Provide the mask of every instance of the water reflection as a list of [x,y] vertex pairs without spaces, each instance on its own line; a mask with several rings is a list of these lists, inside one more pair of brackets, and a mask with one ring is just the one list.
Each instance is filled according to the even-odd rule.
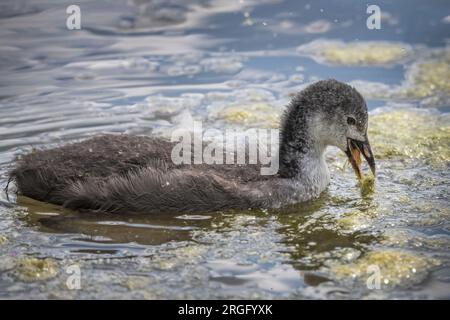
[[[194,217],[169,214],[161,215],[120,215],[104,213],[82,212],[73,211],[53,205],[40,202],[20,195],[17,201],[20,206],[26,207],[28,213],[25,218],[26,223],[31,227],[38,228],[40,232],[65,234],[70,233],[83,236],[75,239],[86,243],[91,243],[92,251],[99,252],[103,249],[99,244],[112,244],[135,243],[143,245],[158,245],[172,241],[192,241],[192,230],[211,227],[212,219],[209,215],[198,215]],[[80,250],[86,250],[85,244]],[[73,250],[77,250],[75,244]]]

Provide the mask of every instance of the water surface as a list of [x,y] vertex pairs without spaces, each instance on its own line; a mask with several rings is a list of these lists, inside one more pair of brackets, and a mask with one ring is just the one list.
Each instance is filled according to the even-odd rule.
[[[78,1],[82,14],[82,30],[66,30],[66,9],[70,1],[39,0],[35,1],[2,1],[0,9],[0,185],[4,187],[15,157],[36,148],[48,148],[102,133],[120,133],[169,135],[175,128],[182,128],[192,119],[202,120],[207,128],[274,128],[290,96],[313,81],[330,77],[350,83],[364,94],[371,112],[369,133],[377,160],[378,175],[374,193],[362,194],[342,153],[330,148],[327,158],[333,178],[327,191],[316,201],[275,211],[257,211],[135,216],[78,213],[22,197],[0,194],[0,298],[139,298],[150,299],[183,298],[450,298],[450,260],[449,189],[450,133],[450,50],[448,46],[450,26],[450,7],[447,1],[378,1],[383,13],[381,30],[366,29],[366,4],[349,1],[215,1]],[[81,271],[81,290],[68,290],[66,267],[78,265]],[[381,290],[366,287],[370,266],[378,266],[382,277]]]

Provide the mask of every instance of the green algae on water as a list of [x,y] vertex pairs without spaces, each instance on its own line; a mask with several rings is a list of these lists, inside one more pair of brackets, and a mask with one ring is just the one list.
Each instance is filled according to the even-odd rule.
[[219,116],[229,123],[244,125],[253,125],[257,124],[267,128],[277,128],[279,125],[279,111],[273,106],[267,103],[261,102],[256,102],[254,103],[238,105],[231,105],[227,107],[221,112]]
[[37,258],[23,258],[18,261],[16,269],[17,275],[21,280],[26,281],[31,281],[46,280],[52,278],[56,276],[58,272],[58,265],[56,261],[50,258],[41,259]]
[[406,65],[406,70],[405,77],[401,84],[397,85],[389,85],[381,82],[377,82],[362,80],[355,80],[351,82],[363,95],[367,99],[383,99],[403,101],[407,101],[416,100],[421,106],[430,107],[444,107],[449,105],[450,101],[450,47],[444,47],[446,48],[430,49],[424,52],[427,52],[411,63]]
[[400,108],[387,112],[371,115],[369,127],[369,136],[371,140],[376,159],[390,159],[419,160],[424,162],[433,166],[444,166],[450,164],[450,117],[446,115],[430,113],[425,110]]
[[408,59],[413,53],[412,47],[404,43],[384,41],[366,41],[346,43],[338,40],[316,40],[301,46],[296,49],[299,54],[309,56],[321,63],[334,65],[353,66],[388,66],[394,64],[400,63]]
[[358,279],[365,282],[372,273],[370,271],[372,266],[376,266],[380,271],[380,275],[382,284],[392,286],[398,286],[407,285],[411,283],[415,283],[422,280],[431,268],[440,264],[438,260],[404,251],[394,250],[379,250],[369,252],[364,255],[352,263],[348,264],[337,263],[332,265],[330,269],[335,278],[339,280],[351,280]]
[[450,48],[438,50],[429,56],[414,63],[408,71],[406,77],[407,79],[404,87],[399,91],[403,94],[410,97],[424,98],[439,94],[450,95]]
[[0,235],[0,245],[3,245],[8,243],[8,238],[5,236],[4,235]]
[[375,191],[375,177],[371,175],[367,175],[369,176],[365,176],[360,179],[359,183],[361,194],[363,197],[368,196],[374,193]]

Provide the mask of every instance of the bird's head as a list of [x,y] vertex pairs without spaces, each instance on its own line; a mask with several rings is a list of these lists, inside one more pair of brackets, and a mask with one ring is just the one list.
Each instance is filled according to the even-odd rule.
[[[352,87],[348,85],[335,80],[323,80],[315,83],[309,86],[293,99],[291,103],[290,113],[297,113],[288,121],[299,121],[299,123],[306,123],[308,134],[313,136],[313,139],[324,147],[329,146],[335,146],[342,150],[347,156],[358,178],[362,178],[361,161],[361,153],[367,161],[373,174],[375,175],[375,163],[372,151],[369,142],[367,133],[368,123],[368,110],[364,99],[358,91]],[[298,137],[291,139],[291,141],[302,140],[301,133]]]

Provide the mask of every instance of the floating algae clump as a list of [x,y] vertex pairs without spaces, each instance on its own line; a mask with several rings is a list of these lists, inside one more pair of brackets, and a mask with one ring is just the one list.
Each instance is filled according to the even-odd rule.
[[420,60],[412,65],[407,75],[407,79],[406,83],[401,91],[405,96],[410,97],[425,98],[437,94],[443,94],[449,96],[450,94],[450,49],[446,48],[445,50],[442,50],[428,58]]
[[372,115],[370,116],[369,135],[372,141],[375,158],[382,159],[388,159],[392,158],[422,160],[426,163],[435,166],[441,166],[448,165],[450,161],[450,119],[449,115],[437,114],[416,109],[402,109],[404,108]]
[[384,83],[359,80],[350,81],[350,84],[359,90],[366,98],[375,99],[419,100],[420,106],[431,107],[441,107],[450,105],[450,47],[443,48],[426,50],[426,56],[414,61],[413,63],[407,66],[407,72],[405,76],[405,80],[399,85],[389,85]]
[[8,242],[8,238],[6,236],[0,235],[0,245],[7,244]]
[[16,270],[19,278],[25,281],[29,281],[44,280],[52,278],[58,273],[58,267],[57,263],[53,260],[49,258],[44,259],[30,258],[24,258],[19,261]]
[[297,48],[297,51],[301,54],[309,56],[321,62],[338,65],[357,66],[368,66],[389,65],[402,62],[409,57],[412,53],[411,47],[405,44],[392,42],[360,42],[346,43],[339,41],[321,40],[317,40]]
[[233,105],[229,106],[222,110],[219,116],[228,122],[244,125],[253,125],[257,124],[269,128],[278,128],[279,124],[279,118],[280,112],[273,106],[269,104],[261,102],[256,102],[245,105]]
[[153,281],[154,283],[154,279],[150,277],[138,276],[131,276],[127,277],[122,285],[130,290],[139,290],[144,289],[149,286]]
[[450,249],[450,243],[446,237],[441,235],[429,236],[423,235],[423,234],[405,230],[391,229],[385,231],[383,235],[382,244],[388,245],[392,245],[405,247],[410,246],[419,247],[429,249],[435,249],[439,250],[442,249],[446,250]]
[[344,229],[340,231],[347,231],[353,232],[359,230],[364,229],[368,227],[370,223],[367,217],[362,216],[362,214],[352,213],[350,213],[339,219],[338,219],[337,223],[339,227]]
[[380,269],[381,284],[394,286],[401,285],[405,285],[423,280],[427,272],[431,267],[439,265],[439,261],[410,253],[401,251],[387,250],[371,251],[354,262],[349,264],[337,264],[331,266],[331,271],[338,280],[354,279],[358,279],[365,282],[373,273],[373,265]]
[[362,177],[359,183],[362,196],[367,196],[374,193],[375,189],[375,178],[371,175]]
[[346,213],[345,215],[337,220],[337,224],[341,230],[339,230],[344,232],[348,231],[352,232],[370,227],[373,223],[373,220],[377,218],[381,214],[384,212],[379,212],[379,208],[373,208],[368,210],[358,210]]

